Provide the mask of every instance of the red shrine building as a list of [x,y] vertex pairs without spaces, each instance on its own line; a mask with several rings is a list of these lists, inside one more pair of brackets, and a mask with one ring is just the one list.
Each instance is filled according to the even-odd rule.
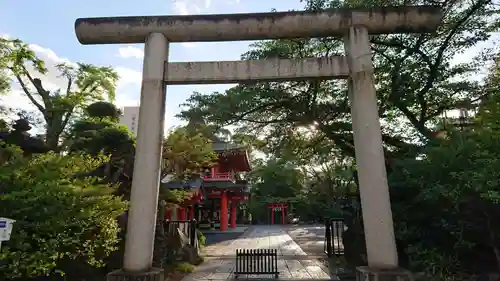
[[218,155],[218,163],[211,167],[206,168],[204,173],[197,175],[193,175],[192,179],[186,183],[168,181],[168,176],[162,180],[161,188],[176,189],[182,188],[191,190],[193,195],[190,199],[183,202],[175,207],[169,207],[166,211],[166,219],[173,220],[189,220],[196,219],[199,223],[201,228],[213,228],[225,231],[229,228],[235,228],[238,222],[241,223],[246,221],[246,213],[242,202],[247,201],[249,193],[247,181],[241,177],[241,173],[250,171],[250,166],[247,151],[245,147],[222,141],[214,136],[212,144],[212,148]]

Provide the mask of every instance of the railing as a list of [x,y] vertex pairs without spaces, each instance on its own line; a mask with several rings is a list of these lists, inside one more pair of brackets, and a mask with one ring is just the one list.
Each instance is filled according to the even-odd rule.
[[232,180],[233,178],[233,173],[231,172],[216,172],[214,173],[213,173],[203,176],[203,179],[206,181],[210,181],[227,180]]
[[324,250],[328,257],[332,257],[334,255],[338,257],[339,256],[344,254],[344,249],[342,241],[342,234],[344,230],[344,220],[341,218],[330,219],[326,220],[325,225],[325,235]]
[[164,231],[167,236],[170,236],[175,235],[175,231],[177,231],[177,229],[180,229],[182,233],[189,237],[190,245],[195,247],[197,243],[197,239],[196,235],[197,224],[196,220],[165,220],[164,224],[163,225]]
[[234,274],[236,280],[240,274],[251,274],[249,275],[266,274],[273,275],[277,279],[279,276],[277,261],[277,249],[236,249],[236,264]]

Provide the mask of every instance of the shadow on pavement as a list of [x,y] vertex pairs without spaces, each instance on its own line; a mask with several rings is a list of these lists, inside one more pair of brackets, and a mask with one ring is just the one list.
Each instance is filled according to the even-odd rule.
[[205,245],[207,246],[215,244],[219,244],[223,246],[228,245],[235,240],[239,238],[243,235],[243,233],[227,232],[222,232],[218,233],[204,233],[204,234],[206,238],[206,243]]

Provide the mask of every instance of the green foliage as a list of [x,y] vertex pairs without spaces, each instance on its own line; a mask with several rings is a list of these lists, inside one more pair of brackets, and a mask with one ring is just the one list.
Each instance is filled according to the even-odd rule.
[[[443,23],[437,32],[429,34],[399,34],[371,36],[376,84],[386,155],[395,156],[415,154],[421,144],[434,137],[432,130],[433,125],[443,112],[452,108],[463,99],[478,97],[480,88],[477,83],[466,78],[481,69],[481,65],[452,64],[453,58],[480,42],[488,39],[498,26],[498,18],[493,16],[497,7],[490,1],[477,0],[473,1],[440,1],[445,13]],[[322,154],[340,150],[346,156],[354,156],[349,102],[347,97],[346,84],[342,81],[315,81],[275,82],[238,85],[226,91],[207,94],[194,93],[186,103],[187,109],[181,113],[181,117],[188,119],[196,115],[203,118],[209,124],[236,126],[238,132],[256,136],[267,144],[266,151],[278,155],[288,147],[296,147],[297,142],[302,143],[300,147],[313,154]],[[291,58],[320,57],[344,54],[341,38],[319,38],[311,39],[273,40],[254,43],[250,51],[242,55],[243,59]],[[307,10],[318,10],[330,8],[428,4],[435,5],[435,1],[407,1],[310,0],[304,1]]]
[[215,163],[218,158],[217,154],[213,151],[211,142],[208,138],[197,132],[191,132],[185,127],[181,127],[176,129],[169,134],[164,142],[163,149],[163,153],[165,173],[171,174],[175,175],[176,178],[184,180],[189,179],[192,174],[202,173],[203,168],[211,167]]
[[[133,171],[135,148],[135,140],[126,126],[121,125],[114,119],[109,117],[89,116],[76,121],[72,123],[70,128],[66,137],[66,147],[70,153],[83,153],[95,156],[104,155],[109,156],[109,160],[101,166],[90,173],[91,175],[101,177],[104,182],[115,184],[118,188],[115,192],[116,195],[120,195],[127,199],[130,195],[131,182]],[[91,113],[92,109],[87,111]]]
[[100,118],[100,119],[107,118],[115,122],[119,120],[119,117],[121,113],[118,109],[114,104],[109,102],[100,101],[91,104],[85,108],[85,111],[89,117]]
[[255,183],[252,188],[253,194],[263,197],[277,197],[281,198],[294,197],[300,193],[304,185],[304,176],[299,167],[281,159],[269,159],[265,166],[255,167],[249,175],[249,179],[253,180]]
[[184,273],[191,273],[193,272],[195,268],[194,265],[187,263],[186,263],[182,262],[184,263],[179,263],[175,264],[175,269],[177,272]]
[[[185,183],[197,178],[205,169],[210,167],[215,164],[218,158],[217,154],[213,151],[211,143],[209,138],[202,133],[212,132],[203,126],[196,125],[196,128],[201,128],[204,130],[195,130],[194,126],[179,127],[169,133],[163,144],[163,164],[162,175],[171,175],[171,181],[175,181]],[[190,190],[182,189],[160,189],[160,197],[170,203],[175,205],[180,203],[187,199],[191,198],[193,194]]]
[[[432,143],[427,146],[421,159],[408,159],[397,162],[390,179],[397,236],[404,241],[411,257],[413,269],[425,271],[433,276],[454,277],[500,270],[499,248],[500,242],[500,229],[497,222],[500,218],[500,173],[497,169],[500,165],[500,132],[498,128],[499,117],[498,112],[498,95],[492,95],[483,105],[483,111],[476,117],[483,122],[477,122],[473,127],[463,131],[450,131],[444,139]],[[432,214],[423,210],[432,210]]]
[[308,221],[315,221],[322,222],[330,218],[336,218],[348,216],[343,210],[343,206],[348,203],[352,196],[356,191],[356,186],[354,182],[352,164],[347,162],[335,161],[330,161],[309,169],[308,177],[308,183],[304,191],[297,201],[294,205],[294,210],[297,216],[300,216],[301,220]]
[[103,153],[106,155],[116,155],[120,153],[125,149],[130,149],[130,146],[135,144],[133,137],[126,127],[108,119],[103,119],[92,117],[76,120],[72,125],[69,133],[71,142],[68,149],[72,152],[78,151],[81,152],[85,152],[91,155],[96,155]]
[[196,235],[198,242],[198,246],[199,244],[200,248],[203,248],[206,244],[206,238],[204,234],[198,229],[196,229]]
[[[88,64],[79,63],[75,65],[64,63],[56,66],[60,76],[67,79],[66,87],[52,92],[45,88],[42,80],[48,71],[43,61],[38,58],[28,45],[20,40],[8,40],[0,37],[0,74],[5,73],[12,75],[17,83],[21,86],[23,93],[30,101],[42,116],[45,122],[46,133],[45,140],[50,149],[57,150],[59,145],[60,137],[72,119],[87,105],[93,102],[103,100],[105,96],[112,102],[115,98],[115,92],[116,84],[119,78],[117,73],[110,67],[101,67]],[[36,78],[37,74],[42,75],[42,78]],[[28,65],[34,70],[29,70]]]
[[162,188],[161,190],[160,188],[160,200],[164,200],[170,204],[167,204],[167,208],[176,208],[178,204],[180,204],[185,201],[191,199],[193,195],[193,192],[189,190],[183,189],[166,189]]
[[267,203],[290,202],[295,200],[302,190],[304,182],[304,178],[301,170],[296,166],[282,159],[271,159],[264,165],[254,167],[248,176],[248,180],[252,182],[251,196],[252,200],[248,204],[248,210],[252,215],[252,219],[261,222],[268,222],[268,212]]
[[299,217],[302,221],[311,222],[323,222],[326,218],[340,217],[344,215],[342,207],[347,198],[352,198],[352,194],[355,194],[356,188],[353,178],[353,166],[349,161],[329,160],[314,162],[310,159],[307,164],[298,165],[293,163],[307,163],[296,155],[285,160],[272,158],[265,163],[255,162],[253,170],[249,173],[248,178],[252,183],[251,196],[248,208],[255,220],[262,222],[267,222],[269,216],[267,207],[267,203],[289,202],[288,216]]
[[3,243],[0,255],[0,279],[28,278],[58,274],[64,274],[72,270],[72,265],[83,262],[96,267],[104,266],[104,260],[117,246],[119,229],[116,218],[126,210],[126,204],[120,198],[110,195],[111,186],[99,184],[96,178],[86,177],[75,177],[75,174],[87,172],[99,166],[104,159],[76,155],[62,156],[51,153],[27,159],[14,147],[0,148],[2,165],[0,165],[0,213],[4,216],[17,220],[10,241]]

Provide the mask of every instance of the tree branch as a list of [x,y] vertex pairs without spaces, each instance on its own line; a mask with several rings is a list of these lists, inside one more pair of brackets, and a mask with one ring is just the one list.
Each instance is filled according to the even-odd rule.
[[45,115],[46,110],[45,109],[33,96],[30,92],[26,85],[22,79],[19,75],[14,75],[21,86],[21,87],[30,101],[34,104],[41,113]]

